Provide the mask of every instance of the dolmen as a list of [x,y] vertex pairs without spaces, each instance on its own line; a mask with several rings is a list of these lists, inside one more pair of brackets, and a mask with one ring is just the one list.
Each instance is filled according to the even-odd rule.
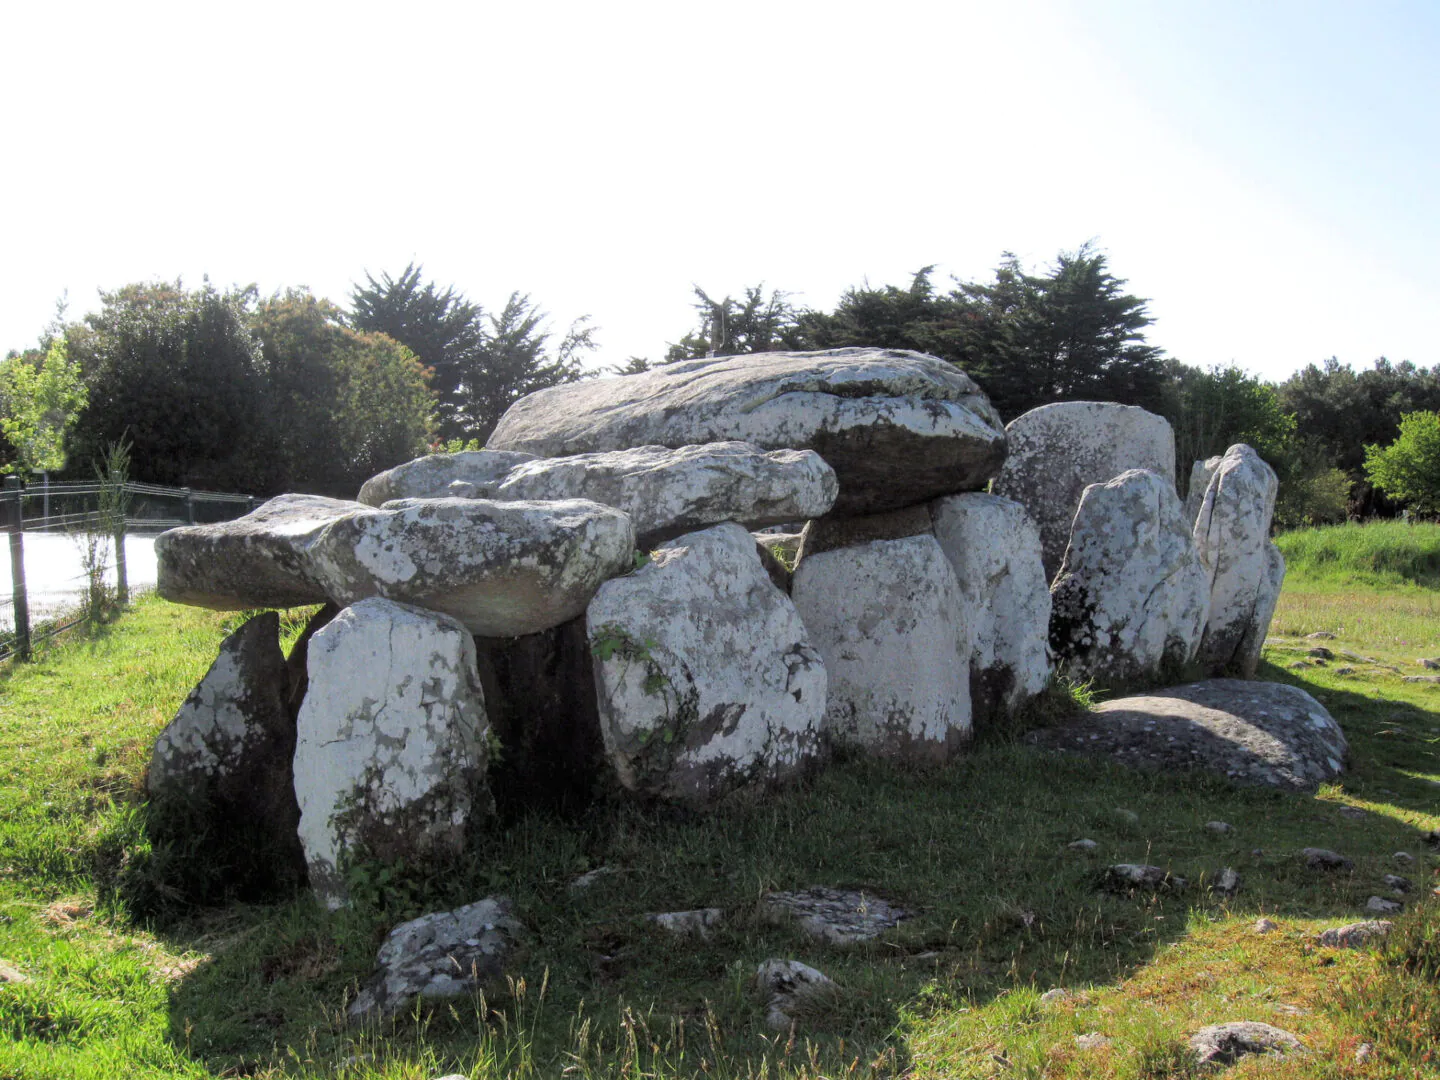
[[318,898],[342,906],[352,868],[371,862],[440,865],[457,855],[511,785],[525,797],[563,781],[611,787],[635,797],[699,806],[811,772],[837,752],[938,766],[1046,689],[1055,671],[1129,679],[1201,659],[1223,672],[1253,667],[1284,568],[1268,539],[1275,475],[1245,446],[1196,467],[1206,489],[1189,510],[1176,493],[1173,440],[1163,419],[1133,408],[1094,401],[1047,406],[1004,426],[982,390],[954,365],[914,351],[856,349],[695,359],[628,376],[566,384],[523,397],[502,417],[485,449],[423,457],[370,478],[353,500],[282,494],[236,522],[173,529],[157,539],[158,590],[166,599],[228,611],[324,604],[286,663],[276,661],[276,621],[242,626],[157,744],[149,775],[152,799],[219,790],[228,816],[270,815],[277,755],[283,759],[284,828]]

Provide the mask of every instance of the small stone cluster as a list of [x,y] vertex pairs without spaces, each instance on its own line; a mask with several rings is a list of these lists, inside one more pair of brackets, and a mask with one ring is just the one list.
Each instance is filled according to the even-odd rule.
[[[1153,677],[1168,663],[1200,660],[1211,673],[1253,674],[1285,568],[1268,536],[1276,475],[1245,445],[1195,466],[1188,507],[1176,495],[1173,437],[1165,420],[1133,407],[1083,401],[1042,407],[1004,427],[980,388],[954,365],[915,352],[847,349],[698,359],[638,375],[558,386],[519,400],[500,421],[486,450],[423,457],[370,479],[354,501],[284,494],[236,522],[174,529],[156,540],[162,597],[222,610],[326,604],[289,660],[279,656],[274,615],[240,629],[157,744],[149,781],[152,794],[221,792],[227,815],[285,825],[317,895],[332,907],[346,902],[346,869],[366,861],[420,863],[453,855],[493,805],[489,749],[495,741],[535,788],[606,778],[639,797],[702,805],[740,788],[763,788],[819,766],[835,748],[909,762],[944,763],[973,733],[1045,689],[1058,662],[1076,676]],[[1343,764],[1343,745],[1324,740],[1332,770],[1303,780],[1324,779]]]

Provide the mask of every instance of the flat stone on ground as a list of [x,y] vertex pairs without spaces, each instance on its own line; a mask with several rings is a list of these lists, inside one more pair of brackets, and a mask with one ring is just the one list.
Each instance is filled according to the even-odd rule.
[[1238,1021],[1203,1027],[1191,1037],[1188,1044],[1195,1053],[1200,1065],[1229,1066],[1246,1055],[1269,1054],[1283,1057],[1290,1054],[1304,1053],[1306,1048],[1296,1036],[1272,1025],[1251,1021]]
[[854,890],[842,890],[825,887],[813,887],[802,891],[768,893],[762,899],[762,907],[772,919],[794,918],[807,933],[834,944],[847,944],[871,939],[898,925],[909,913],[873,894]]

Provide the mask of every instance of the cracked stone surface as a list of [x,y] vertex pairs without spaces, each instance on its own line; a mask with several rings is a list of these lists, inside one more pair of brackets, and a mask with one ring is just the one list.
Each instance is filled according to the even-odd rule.
[[737,521],[752,529],[819,517],[830,510],[839,492],[834,470],[813,450],[782,449],[766,452],[746,443],[733,441],[675,448],[644,446],[631,449],[534,460],[512,469],[490,496],[498,500],[553,500],[582,498],[620,509],[632,519],[639,547],[646,550],[666,540],[714,524]]
[[299,834],[316,896],[331,909],[345,904],[344,862],[352,858],[419,866],[460,854],[472,815],[489,812],[489,797],[484,785],[487,724],[471,635],[456,619],[381,599],[366,599],[342,611],[310,640],[308,659],[309,688],[298,718],[293,778],[300,811]]
[[378,950],[375,969],[347,1010],[351,1021],[372,1021],[388,1018],[406,1010],[418,999],[435,1000],[471,994],[501,979],[504,968],[526,936],[523,925],[513,916],[511,903],[506,897],[490,897],[448,912],[431,913],[394,927]]
[[1264,1054],[1282,1057],[1307,1052],[1304,1044],[1293,1034],[1271,1025],[1253,1021],[1237,1021],[1204,1027],[1191,1036],[1187,1044],[1195,1054],[1200,1065],[1229,1066],[1247,1055]]
[[934,535],[954,569],[970,614],[970,689],[973,721],[978,729],[990,719],[1013,711],[1047,687],[1052,671],[1048,635],[1052,604],[1043,565],[1038,530],[1026,509],[1019,502],[983,493],[964,493],[939,499],[930,504]]
[[992,486],[992,493],[1022,503],[1038,526],[1046,579],[1052,582],[1060,568],[1070,536],[1073,520],[1083,492],[1090,485],[1106,482],[1127,471],[1137,469],[1151,470],[1165,480],[1174,494],[1176,469],[1174,435],[1167,420],[1140,408],[1108,402],[1062,402],[1039,407],[1016,418],[1005,427],[1010,451]]
[[814,887],[796,892],[771,892],[762,897],[762,907],[771,919],[794,919],[806,933],[834,944],[848,944],[871,939],[892,928],[909,915],[905,910],[870,893],[821,887]]
[[724,524],[680,537],[659,547],[646,565],[601,587],[588,608],[586,624],[593,658],[604,750],[623,786],[638,793],[691,803],[703,803],[742,786],[763,785],[784,780],[817,761],[825,750],[824,726],[828,679],[826,666],[792,600],[773,585],[760,560],[752,535],[739,525]]
[[762,963],[757,970],[755,981],[758,990],[765,996],[767,1009],[766,1024],[771,1030],[784,1031],[789,1029],[804,1006],[835,986],[834,981],[818,970],[794,960],[771,959]]
[[296,727],[287,701],[292,681],[279,642],[279,616],[268,611],[249,620],[225,639],[214,662],[156,741],[146,776],[147,793],[159,804],[172,799],[203,810],[212,824],[232,836],[237,822],[258,851],[268,851],[267,861],[299,868],[302,858],[296,835],[299,814],[292,777]]
[[1209,614],[1197,658],[1212,673],[1232,672],[1246,678],[1253,677],[1278,599],[1285,572],[1284,557],[1268,539],[1279,482],[1273,469],[1247,444],[1235,444],[1220,458],[1206,463],[1210,475],[1194,517],[1193,536],[1196,550],[1210,580]]
[[957,367],[932,356],[901,350],[855,348],[803,353],[779,352],[699,359],[664,365],[642,374],[572,383],[542,390],[520,399],[502,416],[487,445],[492,449],[522,451],[549,457],[658,445],[672,447],[738,440],[766,449],[816,450],[835,471],[840,486],[835,513],[860,514],[920,503],[940,495],[982,488],[1005,458],[1006,437],[998,416],[981,389]]
[[397,499],[458,497],[471,498],[491,498],[494,490],[512,469],[534,459],[534,455],[515,452],[478,450],[423,456],[380,473],[364,482],[357,497],[359,502],[374,507]]
[[829,674],[826,726],[833,743],[875,756],[921,762],[944,762],[960,750],[971,735],[969,610],[954,571],[935,537],[930,534],[882,540],[802,556],[792,580],[792,597]]
[[1032,744],[1062,751],[1109,756],[1131,766],[1165,769],[1200,768],[1223,775],[1237,784],[1265,785],[1307,792],[1343,773],[1349,746],[1338,724],[1317,700],[1301,689],[1283,684],[1226,679],[1215,679],[1109,701],[1063,726],[1034,732],[1026,737]]
[[1188,663],[1199,646],[1209,604],[1209,585],[1171,482],[1153,471],[1133,470],[1086,488],[1076,510],[1068,547],[1052,584],[1051,647],[1072,675],[1119,679],[1155,676],[1163,666]]

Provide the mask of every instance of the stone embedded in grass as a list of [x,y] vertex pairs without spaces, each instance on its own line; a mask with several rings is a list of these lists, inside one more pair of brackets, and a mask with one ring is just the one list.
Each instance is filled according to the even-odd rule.
[[1252,927],[1252,932],[1261,935],[1267,934],[1275,931],[1279,929],[1278,924],[1271,919],[1261,917]]
[[1413,887],[1413,883],[1408,878],[1398,875],[1387,874],[1383,876],[1382,881],[1386,886],[1396,892],[1402,894],[1410,892]]
[[797,1019],[795,1014],[823,999],[825,995],[834,991],[836,984],[827,976],[818,970],[794,960],[769,959],[758,966],[755,980],[757,988],[767,997],[766,1025],[772,1030],[787,1031]]
[[1099,845],[1093,839],[1083,838],[1073,841],[1067,845],[1067,849],[1087,853],[1095,851]]
[[1217,834],[1223,835],[1232,833],[1235,830],[1233,826],[1223,821],[1216,820],[1205,823],[1204,828]]
[[1077,1049],[1087,1050],[1103,1048],[1110,1045],[1113,1040],[1098,1031],[1075,1036],[1074,1043]]
[[1307,640],[1335,640],[1337,635],[1327,631],[1318,631],[1305,635]]
[[1404,904],[1378,896],[1370,896],[1365,905],[1365,911],[1374,914],[1396,914],[1403,909]]
[[1247,1055],[1266,1054],[1282,1056],[1306,1052],[1306,1047],[1295,1035],[1274,1026],[1254,1021],[1238,1021],[1204,1027],[1196,1032],[1187,1043],[1196,1056],[1198,1065],[1229,1066]]
[[1324,870],[1328,871],[1346,869],[1353,869],[1354,865],[1352,860],[1331,850],[1315,847],[1303,848],[1301,853],[1310,869]]
[[805,932],[834,944],[848,944],[872,939],[910,916],[907,911],[872,894],[861,891],[814,887],[802,891],[768,893],[762,899],[762,909],[773,922],[792,917]]
[[1056,987],[1043,992],[1038,999],[1041,1005],[1053,1005],[1077,998],[1079,996],[1073,989],[1062,987]]
[[580,875],[570,882],[569,888],[573,891],[585,891],[603,879],[619,872],[615,868],[608,866],[600,866]]
[[1308,650],[1306,655],[1317,659],[1329,661],[1335,659],[1335,654],[1328,648],[1318,646]]
[[1402,865],[1409,865],[1414,863],[1414,857],[1407,852],[1401,851],[1397,851],[1392,856],[1392,860]]
[[381,945],[376,958],[376,968],[346,1012],[352,1021],[383,1020],[409,1008],[416,1000],[441,999],[471,994],[499,981],[506,964],[525,935],[523,924],[513,917],[511,901],[504,897],[490,897],[451,911],[429,914],[394,927]]
[[1348,924],[1340,927],[1328,929],[1318,934],[1316,940],[1322,946],[1329,947],[1358,949],[1380,940],[1389,934],[1393,924],[1387,920],[1370,920]]
[[684,911],[646,914],[645,920],[677,936],[696,936],[702,938],[708,938],[710,929],[719,923],[723,917],[723,910],[719,908],[705,908]]
[[1143,864],[1116,864],[1107,868],[1104,874],[1103,884],[1109,891],[1122,892],[1145,890],[1157,892],[1176,892],[1188,889],[1188,880],[1175,876],[1161,867]]
[[1226,866],[1216,878],[1212,887],[1214,891],[1226,896],[1234,896],[1239,890],[1242,882],[1240,874],[1232,868]]
[[0,984],[25,984],[31,981],[29,977],[15,967],[0,961]]
[[1440,657],[1435,658],[1418,658],[1417,663],[1424,668],[1432,670],[1440,670]]

